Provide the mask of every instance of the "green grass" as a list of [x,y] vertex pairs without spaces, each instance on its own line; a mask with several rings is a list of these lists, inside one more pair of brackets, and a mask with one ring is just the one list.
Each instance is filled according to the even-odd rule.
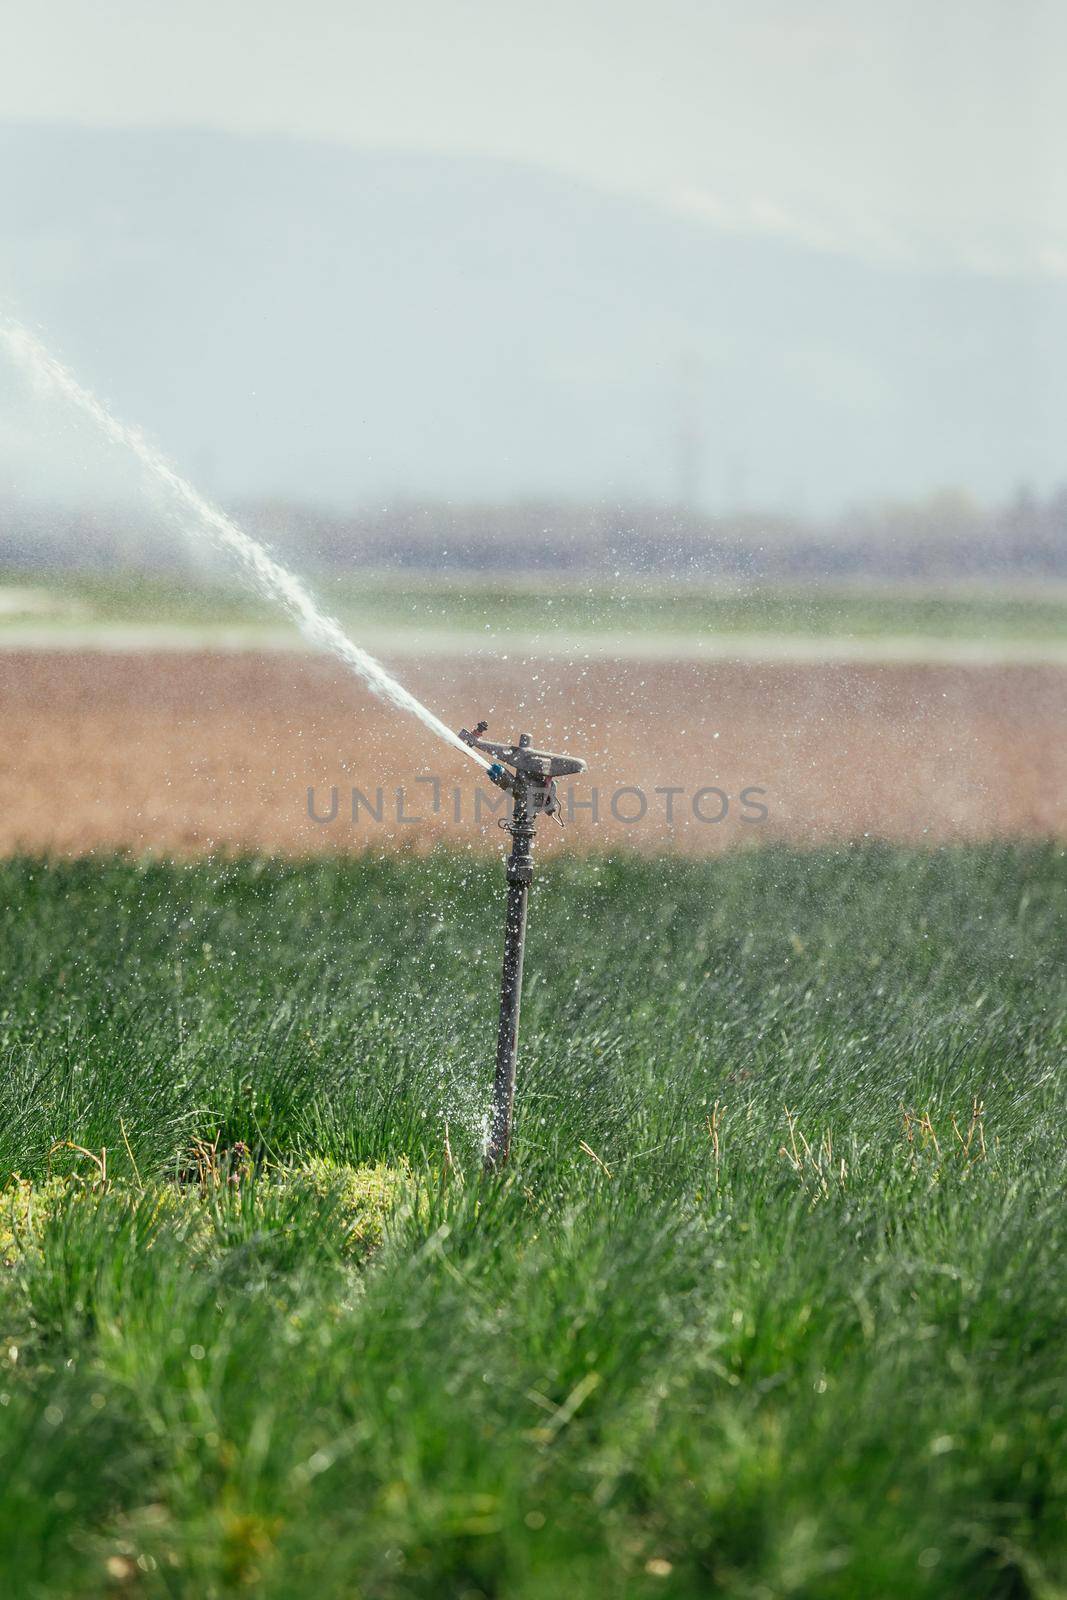
[[[885,636],[999,643],[1064,643],[1067,639],[1067,594],[1053,586],[1042,593],[973,589],[915,591],[823,585],[705,585],[689,580],[678,586],[653,580],[527,581],[510,586],[485,578],[372,573],[314,583],[319,599],[347,626],[501,634],[617,635],[637,631],[689,637],[710,634],[780,634],[803,637],[843,637],[873,641]],[[60,602],[75,605],[69,616],[55,618],[51,626],[169,625],[278,629],[286,624],[275,608],[234,583],[209,585],[195,578],[154,578],[134,572],[104,577],[71,575],[44,586]],[[39,580],[8,573],[0,582],[40,588]],[[0,628],[17,630],[26,619],[0,617]]]
[[1062,848],[1001,845],[917,853],[874,846],[811,854],[766,849],[713,862],[583,858],[546,867],[533,900],[514,1166],[499,1185],[480,1182],[476,1149],[492,1050],[501,914],[499,867],[462,858],[171,864],[11,862],[0,868],[0,1590],[21,1600],[102,1595],[437,1600],[740,1596],[749,1600],[1063,1596],[1067,1582],[1067,1226],[1064,1222],[1067,856]]

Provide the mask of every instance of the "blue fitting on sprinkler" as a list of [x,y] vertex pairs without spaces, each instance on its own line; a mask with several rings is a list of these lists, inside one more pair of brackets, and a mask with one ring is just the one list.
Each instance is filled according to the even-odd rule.
[[487,774],[490,780],[495,783],[499,784],[501,779],[506,776],[506,768],[499,762],[494,762],[489,766]]

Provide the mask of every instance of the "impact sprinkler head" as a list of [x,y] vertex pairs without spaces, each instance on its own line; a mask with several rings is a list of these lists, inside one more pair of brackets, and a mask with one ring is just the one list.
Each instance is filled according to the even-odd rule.
[[531,735],[522,733],[517,744],[505,744],[484,740],[481,736],[489,727],[484,721],[477,723],[473,732],[463,729],[459,730],[459,737],[471,747],[494,758],[487,775],[497,786],[517,795],[519,785],[525,787],[528,808],[549,815],[559,815],[560,809],[556,788],[556,778],[575,775],[586,770],[586,763],[579,758],[533,749]]
[[532,850],[538,813],[562,818],[555,780],[583,772],[587,765],[582,759],[534,749],[530,734],[521,733],[517,743],[507,744],[483,740],[488,725],[482,720],[472,732],[461,728],[458,735],[466,744],[493,758],[487,774],[491,781],[514,797],[511,820],[500,824],[511,834],[512,846],[505,863],[508,889],[500,1012],[491,1120],[485,1155],[486,1171],[497,1172],[507,1160],[511,1138],[528,894],[533,875]]

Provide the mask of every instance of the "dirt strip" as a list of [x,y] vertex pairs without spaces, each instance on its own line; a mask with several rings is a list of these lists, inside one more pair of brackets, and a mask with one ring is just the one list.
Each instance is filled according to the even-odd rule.
[[[540,744],[584,755],[591,767],[568,796],[573,817],[567,829],[542,828],[546,844],[668,846],[705,852],[776,837],[805,842],[864,836],[933,840],[1000,835],[1067,835],[1067,669],[1057,667],[609,661],[573,666],[436,658],[402,663],[403,681],[453,726],[488,718],[491,736],[505,739],[526,728]],[[463,758],[381,702],[327,659],[284,653],[130,653],[26,651],[0,654],[0,849],[80,853],[117,847],[180,853],[248,849],[290,852],[427,845],[444,836],[463,846],[500,843],[488,806],[501,798]]]

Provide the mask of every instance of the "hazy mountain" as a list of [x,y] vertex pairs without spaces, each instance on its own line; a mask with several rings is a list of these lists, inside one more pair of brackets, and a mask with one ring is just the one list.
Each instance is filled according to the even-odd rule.
[[[0,128],[0,301],[37,328],[81,374],[219,494],[352,502],[402,494],[501,497],[520,493],[673,499],[681,481],[699,476],[703,501],[822,509],[854,496],[917,492],[947,482],[997,496],[1023,478],[1043,487],[1062,475],[1067,404],[1067,283],[921,274],[832,257],[780,238],[729,236],[706,223],[532,170],[491,163],[200,133],[102,131],[11,124]],[[0,438],[16,488],[41,488],[42,460],[15,416],[10,381],[0,392],[8,417]],[[44,479],[67,492],[73,483],[62,433],[46,442]]]

